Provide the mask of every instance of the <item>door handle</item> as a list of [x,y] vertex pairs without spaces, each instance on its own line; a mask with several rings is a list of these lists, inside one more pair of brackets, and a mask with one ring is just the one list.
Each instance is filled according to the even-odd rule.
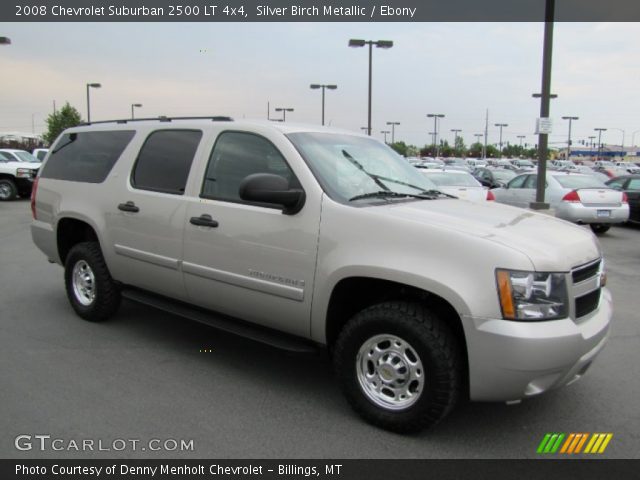
[[131,201],[127,201],[126,203],[122,203],[118,205],[118,209],[122,211],[135,213],[139,212],[139,207],[138,207]]
[[211,216],[207,214],[204,214],[198,217],[190,217],[190,223],[197,226],[209,227],[214,228],[218,227],[218,223],[215,219],[214,221]]

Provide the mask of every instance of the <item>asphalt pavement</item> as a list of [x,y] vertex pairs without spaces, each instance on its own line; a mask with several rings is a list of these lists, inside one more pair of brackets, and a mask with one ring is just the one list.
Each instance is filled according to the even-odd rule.
[[[31,241],[29,201],[0,202],[0,458],[8,458],[520,458],[535,458],[538,445],[546,432],[613,432],[613,437],[602,458],[640,458],[640,377],[637,372],[640,364],[640,228],[617,226],[601,237],[615,309],[611,340],[584,378],[572,385],[514,405],[479,403],[465,403],[439,426],[418,435],[401,436],[368,425],[351,411],[332,376],[329,360],[323,355],[293,355],[124,300],[117,317],[100,325],[84,321],[74,314],[65,296],[62,267],[50,264]],[[155,447],[165,446],[168,450],[151,451],[149,441],[153,438]],[[94,441],[93,450],[81,447],[84,440]],[[35,435],[48,435],[52,438],[40,440]],[[181,440],[188,448],[182,452],[179,447]]]

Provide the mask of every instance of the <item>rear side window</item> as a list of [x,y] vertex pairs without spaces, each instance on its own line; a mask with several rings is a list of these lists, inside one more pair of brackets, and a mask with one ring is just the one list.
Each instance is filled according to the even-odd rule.
[[133,137],[135,132],[120,130],[116,131],[84,132],[64,134],[57,142],[40,174],[41,178],[48,178],[78,182],[97,183],[103,182],[122,153]]
[[202,136],[202,132],[198,130],[158,130],[149,135],[141,149],[134,167],[131,181],[135,188],[180,195],[184,193],[191,165],[196,151]]

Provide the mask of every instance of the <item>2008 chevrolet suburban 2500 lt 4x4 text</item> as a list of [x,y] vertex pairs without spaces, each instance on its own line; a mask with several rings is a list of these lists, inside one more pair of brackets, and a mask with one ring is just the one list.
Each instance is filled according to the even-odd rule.
[[32,197],[34,241],[49,259],[64,266],[67,295],[78,316],[98,322],[114,315],[123,296],[293,350],[311,344],[326,346],[332,355],[335,372],[350,403],[368,422],[397,431],[416,431],[445,417],[461,397],[486,401],[514,401],[567,384],[581,377],[606,342],[612,310],[611,297],[604,285],[604,263],[596,237],[584,229],[549,216],[489,202],[469,203],[439,192],[431,182],[385,145],[366,136],[330,129],[241,121],[214,117],[210,119],[165,119],[100,123],[68,129],[58,138],[41,170]]

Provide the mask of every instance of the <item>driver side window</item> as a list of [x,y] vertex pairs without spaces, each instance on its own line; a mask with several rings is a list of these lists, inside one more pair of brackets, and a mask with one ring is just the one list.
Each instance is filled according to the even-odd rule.
[[290,188],[300,188],[300,184],[282,155],[272,143],[265,138],[252,133],[238,132],[223,132],[218,136],[209,160],[200,197],[239,203],[249,203],[241,199],[239,195],[239,187],[242,181],[251,174],[264,173],[279,175],[287,180]]

